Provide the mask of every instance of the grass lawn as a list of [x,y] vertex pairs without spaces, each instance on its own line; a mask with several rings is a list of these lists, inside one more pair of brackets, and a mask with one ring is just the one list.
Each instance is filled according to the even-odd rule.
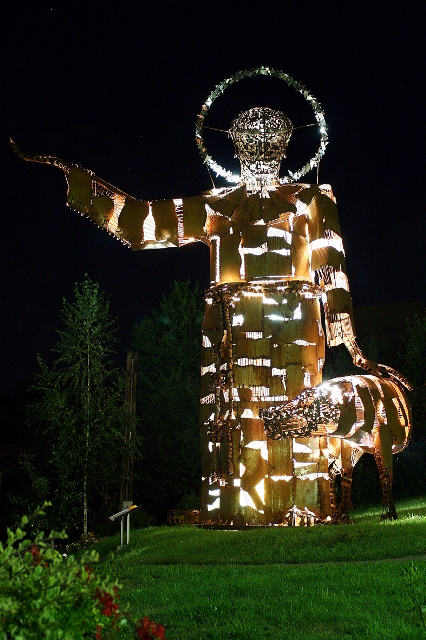
[[[426,500],[414,499],[397,505],[400,519],[395,522],[378,523],[380,509],[354,512],[354,525],[259,529],[236,531],[203,530],[192,527],[160,527],[131,531],[131,544],[108,558],[106,553],[118,545],[118,535],[96,545],[103,559],[100,569],[114,573],[123,584],[122,598],[137,617],[147,615],[165,625],[167,640],[206,639],[250,639],[377,638],[413,639],[426,637],[418,615],[408,610],[402,575],[411,562],[391,562],[392,558],[426,554]],[[421,599],[426,602],[426,558],[414,561],[421,577]],[[359,564],[349,564],[354,560],[367,561]]]

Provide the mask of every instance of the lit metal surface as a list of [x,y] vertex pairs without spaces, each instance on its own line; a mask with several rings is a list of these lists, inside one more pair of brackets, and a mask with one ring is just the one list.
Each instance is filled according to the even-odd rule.
[[286,149],[293,130],[292,121],[282,112],[273,110],[266,107],[257,107],[241,113],[232,121],[230,129],[230,136],[233,142],[235,150],[241,164],[241,180],[251,191],[262,191],[263,187],[274,185],[279,185],[279,171],[282,158],[286,156]]

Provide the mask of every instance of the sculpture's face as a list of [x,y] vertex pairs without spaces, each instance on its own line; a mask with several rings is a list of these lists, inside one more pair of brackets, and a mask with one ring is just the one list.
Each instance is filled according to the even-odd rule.
[[281,160],[286,154],[286,148],[293,130],[292,122],[285,113],[265,107],[257,107],[241,113],[233,120],[230,129],[230,133],[236,153],[242,165],[251,165],[255,163],[260,163],[264,166],[269,164],[274,165],[279,164]]

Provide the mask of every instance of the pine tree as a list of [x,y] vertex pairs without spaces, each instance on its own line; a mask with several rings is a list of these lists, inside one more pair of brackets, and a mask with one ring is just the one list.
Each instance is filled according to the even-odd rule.
[[49,483],[49,497],[54,503],[61,526],[80,529],[83,520],[83,532],[87,533],[90,513],[91,523],[100,518],[108,496],[118,491],[120,486],[122,457],[125,447],[124,438],[126,413],[123,409],[124,399],[123,377],[114,364],[115,322],[110,316],[109,302],[94,282],[86,275],[82,283],[75,285],[73,302],[64,299],[61,315],[64,327],[59,333],[59,339],[54,351],[58,355],[51,370],[39,357],[41,369],[32,388],[38,398],[29,405],[28,416],[35,431],[39,453],[41,448],[45,453],[44,471]]

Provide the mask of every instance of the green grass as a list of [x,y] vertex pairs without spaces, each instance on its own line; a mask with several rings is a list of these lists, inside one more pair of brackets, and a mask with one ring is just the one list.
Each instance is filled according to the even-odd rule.
[[[161,527],[132,531],[130,545],[107,559],[107,550],[117,546],[118,535],[96,545],[104,559],[103,569],[115,573],[123,585],[122,598],[136,616],[148,615],[166,626],[167,640],[206,639],[250,639],[371,638],[424,638],[426,634],[414,612],[409,612],[403,588],[402,572],[410,562],[391,562],[386,560],[411,555],[426,554],[426,502],[416,498],[398,505],[399,521],[378,523],[380,511],[376,509],[354,513],[354,525],[293,528],[254,529],[247,531],[202,530],[190,527]],[[422,584],[426,585],[426,559],[415,561],[422,578]],[[363,564],[348,564],[354,560],[370,561]]]

